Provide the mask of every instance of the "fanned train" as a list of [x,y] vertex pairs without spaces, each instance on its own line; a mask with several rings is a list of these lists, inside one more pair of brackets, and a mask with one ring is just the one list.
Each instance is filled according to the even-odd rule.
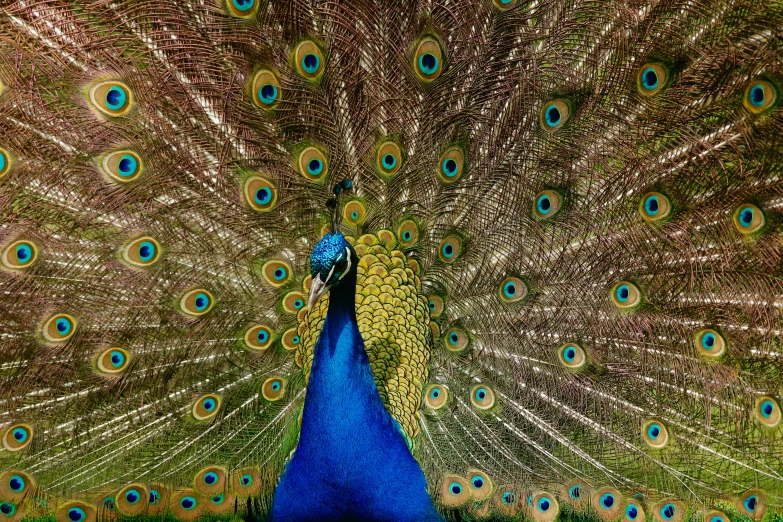
[[[443,520],[531,520],[541,522],[588,513],[609,522],[773,520],[783,509],[782,175],[783,4],[750,0],[627,0],[615,2],[563,0],[218,0],[168,1],[8,0],[0,10],[0,522],[47,516],[61,522],[96,522],[140,515],[266,519],[280,475],[296,455],[307,389],[330,295],[307,306],[316,274],[309,258],[323,236],[339,231],[356,256],[356,318],[377,389],[403,441],[424,472],[430,497]],[[358,430],[336,443],[350,448],[366,434]]]

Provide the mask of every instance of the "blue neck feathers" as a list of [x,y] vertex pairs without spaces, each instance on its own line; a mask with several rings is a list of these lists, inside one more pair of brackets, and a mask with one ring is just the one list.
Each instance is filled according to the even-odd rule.
[[272,509],[272,521],[338,520],[397,521],[401,520],[440,521],[429,495],[423,473],[409,451],[402,434],[380,398],[356,320],[355,303],[356,273],[354,269],[331,290],[328,313],[318,340],[306,396],[298,448],[287,465],[275,492]]

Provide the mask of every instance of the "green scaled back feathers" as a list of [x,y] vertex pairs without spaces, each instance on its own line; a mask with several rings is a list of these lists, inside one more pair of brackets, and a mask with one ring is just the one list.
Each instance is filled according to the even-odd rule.
[[783,382],[781,114],[783,5],[749,0],[578,2],[559,0],[318,1],[236,0],[112,2],[6,2],[0,17],[0,520],[16,521],[26,516],[76,522],[147,516],[186,520],[265,515],[274,486],[296,443],[313,348],[327,300],[307,311],[310,251],[328,226],[328,188],[346,177],[354,183],[342,211],[342,231],[362,251],[357,310],[378,388],[427,476],[431,494],[447,520],[526,519],[549,522],[563,516],[630,522],[775,518],[783,509]]

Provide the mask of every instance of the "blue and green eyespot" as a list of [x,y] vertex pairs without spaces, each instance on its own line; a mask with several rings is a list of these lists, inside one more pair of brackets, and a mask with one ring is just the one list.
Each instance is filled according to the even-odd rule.
[[746,108],[753,114],[760,114],[765,112],[772,108],[776,105],[778,96],[778,89],[776,85],[771,82],[764,80],[754,80],[748,84],[745,93],[743,103]]
[[541,125],[543,129],[549,132],[553,132],[559,129],[569,120],[571,113],[571,109],[569,103],[565,100],[557,99],[545,103],[541,110],[540,117]]
[[644,96],[652,96],[662,91],[669,81],[669,72],[668,67],[661,63],[649,63],[642,66],[639,70],[637,81],[638,91]]
[[315,80],[320,77],[324,70],[323,63],[323,54],[321,50],[313,41],[306,40],[298,44],[294,52],[295,61],[298,72],[305,78],[309,80]]
[[414,57],[414,69],[419,78],[425,82],[430,82],[439,77],[443,69],[443,60],[441,47],[437,40],[431,37],[424,37],[418,44]]

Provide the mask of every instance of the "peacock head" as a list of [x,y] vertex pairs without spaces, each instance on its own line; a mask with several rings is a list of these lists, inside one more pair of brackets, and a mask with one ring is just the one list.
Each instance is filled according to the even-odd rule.
[[347,274],[355,274],[357,269],[358,257],[354,249],[338,231],[328,234],[321,239],[315,247],[310,258],[312,280],[308,302],[308,309],[312,309],[314,304],[325,294],[334,287],[341,285],[346,279]]

